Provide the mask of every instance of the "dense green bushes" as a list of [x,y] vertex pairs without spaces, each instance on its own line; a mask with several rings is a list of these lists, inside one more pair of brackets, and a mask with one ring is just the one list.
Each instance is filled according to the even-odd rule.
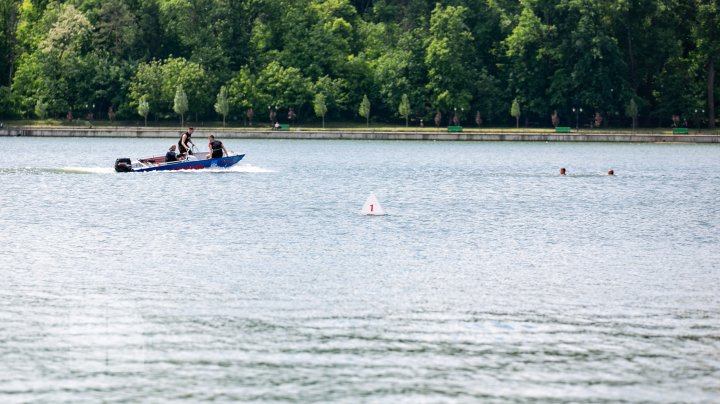
[[221,86],[227,88],[228,121],[247,122],[249,108],[256,112],[255,121],[268,121],[267,111],[278,110],[277,117],[283,122],[290,107],[301,120],[320,120],[313,102],[321,93],[327,119],[360,119],[358,110],[366,94],[371,105],[370,119],[391,122],[422,119],[431,123],[439,110],[444,124],[456,115],[467,125],[473,120],[488,125],[511,125],[517,122],[509,113],[514,99],[522,108],[519,125],[551,126],[551,114],[556,110],[560,125],[574,125],[573,108],[583,108],[580,125],[632,125],[625,113],[632,100],[636,107],[638,124],[670,126],[673,114],[692,122],[698,109],[707,124],[714,124],[714,66],[720,52],[720,17],[715,0],[462,0],[435,2],[424,0],[232,0],[77,0],[73,1],[3,0],[0,4],[0,114],[5,117],[34,118],[40,113],[59,119],[71,112],[77,117],[93,112],[96,118],[107,119],[110,108],[121,119],[142,120],[138,108],[144,99],[151,120],[179,118],[174,106],[178,86],[182,86],[188,102],[187,119],[222,120],[215,106]]

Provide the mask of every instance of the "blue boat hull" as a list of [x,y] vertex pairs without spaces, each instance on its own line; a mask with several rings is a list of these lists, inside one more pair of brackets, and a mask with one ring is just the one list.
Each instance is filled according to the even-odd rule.
[[166,163],[162,163],[152,166],[140,168],[134,168],[132,172],[170,171],[181,170],[194,170],[218,167],[221,168],[226,168],[234,165],[244,158],[244,153],[239,155],[229,156],[220,158],[191,161],[179,161]]

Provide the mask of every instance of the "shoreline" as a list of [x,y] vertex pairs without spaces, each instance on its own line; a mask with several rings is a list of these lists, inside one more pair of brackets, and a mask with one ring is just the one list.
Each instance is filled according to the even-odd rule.
[[[197,128],[198,134],[215,134],[227,139],[267,139],[328,140],[381,140],[404,141],[509,141],[532,142],[604,142],[627,143],[683,143],[716,144],[720,143],[720,134],[682,134],[609,132],[584,130],[570,133],[556,133],[549,129],[545,132],[537,131],[485,131],[473,129],[462,132],[449,132],[445,129],[420,131],[358,130],[347,131],[331,130],[303,130],[293,129],[284,131],[266,130],[254,130],[210,129]],[[150,129],[142,127],[84,128],[63,128],[7,127],[0,130],[0,137],[67,137],[90,138],[177,138],[182,131],[169,129]]]

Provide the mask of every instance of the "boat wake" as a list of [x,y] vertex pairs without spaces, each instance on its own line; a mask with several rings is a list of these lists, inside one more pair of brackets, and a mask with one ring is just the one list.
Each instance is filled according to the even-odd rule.
[[224,171],[250,173],[272,173],[276,171],[260,167],[253,166],[249,164],[244,165],[235,165]]
[[63,173],[74,174],[115,174],[114,168],[110,167],[64,167],[57,170],[57,172]]
[[114,174],[115,172],[113,168],[103,167],[69,167],[53,168],[31,167],[25,167],[23,168],[0,168],[0,175],[8,174],[15,175],[19,174],[24,175],[60,174]]

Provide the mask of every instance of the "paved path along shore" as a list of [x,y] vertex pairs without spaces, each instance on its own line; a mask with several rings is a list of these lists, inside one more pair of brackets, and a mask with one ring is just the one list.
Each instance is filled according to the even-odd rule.
[[[596,131],[583,131],[571,133],[537,132],[526,132],[470,131],[449,133],[444,130],[434,131],[359,131],[303,130],[275,131],[269,130],[241,131],[196,128],[196,135],[215,134],[228,139],[336,139],[359,140],[425,140],[448,141],[532,141],[555,142],[633,142],[656,143],[720,143],[720,134],[696,134],[678,135],[658,133],[645,133],[639,134]],[[116,127],[118,128],[6,128],[0,129],[0,136],[11,137],[19,136],[34,137],[95,137],[142,138],[175,138],[179,136],[180,130]]]

